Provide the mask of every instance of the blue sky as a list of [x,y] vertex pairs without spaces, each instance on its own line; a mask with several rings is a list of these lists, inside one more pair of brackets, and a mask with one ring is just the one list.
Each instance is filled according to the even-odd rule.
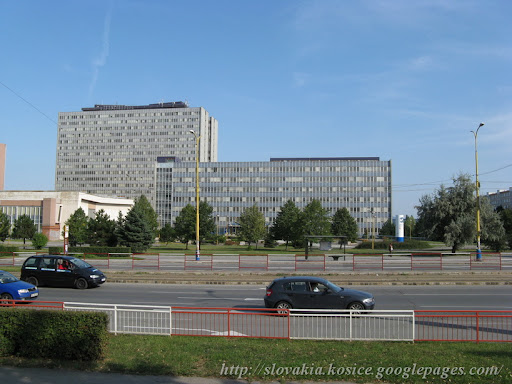
[[35,1],[2,1],[0,8],[0,131],[0,143],[7,144],[6,190],[53,190],[58,112],[75,111],[98,104],[142,105],[163,101],[187,100],[192,107],[202,106],[219,121],[219,161],[266,161],[273,157],[323,157],[376,156],[393,162],[393,214],[415,214],[420,196],[431,193],[460,173],[475,174],[475,143],[472,131],[485,122],[478,135],[479,170],[482,193],[512,187],[512,40],[512,1],[432,0],[311,1],[289,0],[217,0]]

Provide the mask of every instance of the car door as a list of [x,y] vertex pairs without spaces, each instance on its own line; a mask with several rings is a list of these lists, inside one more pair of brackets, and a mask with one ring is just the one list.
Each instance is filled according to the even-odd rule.
[[57,258],[57,266],[55,275],[55,285],[62,287],[68,287],[73,286],[75,278],[74,275],[74,271],[72,263],[68,262],[67,260],[62,258]]
[[337,309],[344,308],[343,301],[338,294],[334,292],[321,282],[316,282],[312,281],[314,282],[310,282],[310,290],[311,302],[312,308],[319,309]]
[[56,286],[56,258],[52,257],[42,257],[39,264],[38,273],[36,276],[41,284],[45,284],[51,286]]
[[311,296],[309,291],[309,287],[307,281],[292,281],[285,284],[284,287],[285,293],[293,308],[312,308]]

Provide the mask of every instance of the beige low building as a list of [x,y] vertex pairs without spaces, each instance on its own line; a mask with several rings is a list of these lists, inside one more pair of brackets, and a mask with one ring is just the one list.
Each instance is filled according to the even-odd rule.
[[21,215],[28,215],[34,222],[37,227],[38,231],[44,233],[49,239],[54,241],[62,239],[62,232],[64,224],[69,218],[78,208],[82,208],[88,217],[93,218],[98,211],[102,210],[113,219],[117,219],[120,211],[124,217],[135,202],[131,199],[102,197],[81,192],[73,191],[0,191],[0,211],[10,216],[11,224]]

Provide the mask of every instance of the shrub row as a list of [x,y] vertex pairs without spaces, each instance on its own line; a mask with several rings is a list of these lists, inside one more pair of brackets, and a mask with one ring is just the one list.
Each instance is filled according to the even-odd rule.
[[0,245],[0,253],[8,252],[6,253],[18,252],[20,251],[19,247],[15,246],[10,246]]
[[[92,247],[69,247],[68,250],[69,253],[73,253],[96,254],[105,254],[109,253],[113,254],[118,253],[131,253],[131,247],[108,247],[94,246]],[[49,254],[60,254],[64,252],[63,247],[49,247]]]
[[[431,247],[429,243],[430,242],[418,240],[406,240],[403,242],[381,241],[376,241],[374,244],[374,249],[383,249],[387,250],[389,248],[389,244],[392,243],[394,250],[404,249],[408,250],[413,249],[426,249]],[[360,243],[355,247],[358,249],[372,249],[372,240],[367,240],[369,241],[364,241]]]
[[70,360],[79,360],[90,361],[102,358],[108,341],[108,314],[98,312],[75,312],[44,310],[36,310],[17,308],[3,308],[0,312],[0,356],[14,356],[34,358],[56,358]]

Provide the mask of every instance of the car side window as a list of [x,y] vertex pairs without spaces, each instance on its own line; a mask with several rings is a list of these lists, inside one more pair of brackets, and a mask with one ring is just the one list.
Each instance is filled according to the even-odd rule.
[[291,290],[294,292],[306,292],[307,290],[306,282],[302,281],[298,281],[296,282],[292,282],[290,283],[291,287]]
[[313,292],[326,292],[328,288],[327,287],[327,286],[321,283],[315,282],[311,282],[310,285],[310,290]]
[[35,258],[32,257],[27,259],[24,264],[24,267],[30,269],[35,269],[37,268],[38,260],[39,259]]
[[43,270],[55,270],[56,268],[56,259],[54,258],[42,258],[40,265],[40,269]]

